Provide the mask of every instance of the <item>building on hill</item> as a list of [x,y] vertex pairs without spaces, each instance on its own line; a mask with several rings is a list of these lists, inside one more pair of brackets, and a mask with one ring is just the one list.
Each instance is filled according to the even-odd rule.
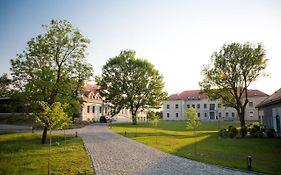
[[[209,121],[221,119],[224,120],[238,120],[238,116],[235,108],[227,107],[223,107],[219,102],[219,100],[212,100],[208,99],[207,95],[200,90],[188,90],[178,94],[173,94],[169,96],[168,100],[163,103],[163,120],[186,120],[184,113],[185,109],[192,107],[196,109],[199,119],[203,121]],[[248,98],[249,102],[246,108],[245,115],[245,120],[259,120],[258,110],[254,107],[269,96],[268,95],[258,90],[248,90]]]
[[[100,94],[99,92],[99,88],[97,85],[93,85],[88,83],[85,83],[83,87],[84,90],[84,94],[82,95],[83,103],[81,106],[80,112],[80,116],[81,120],[86,121],[99,121],[100,117],[103,116],[110,115],[110,107],[104,102],[103,98]],[[130,119],[132,118],[130,110],[126,109],[122,109],[116,116],[112,116],[116,118],[116,119],[121,118]],[[137,120],[141,121],[145,121],[147,118],[146,112],[144,111],[143,111],[138,114],[137,119]]]
[[278,135],[281,136],[281,119],[280,121],[281,113],[281,88],[275,92],[270,96],[256,106],[256,108],[258,108],[259,113],[261,117],[262,124],[267,128],[274,128]]

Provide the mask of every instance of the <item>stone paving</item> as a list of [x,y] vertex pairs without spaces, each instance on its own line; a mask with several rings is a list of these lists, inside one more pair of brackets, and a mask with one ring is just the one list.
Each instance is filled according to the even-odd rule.
[[168,154],[132,140],[117,134],[108,129],[106,125],[95,125],[85,127],[79,130],[78,133],[83,138],[86,148],[92,159],[94,168],[97,175],[129,175],[136,174],[149,175],[153,174],[166,175],[208,175],[212,174],[217,175],[244,175],[249,173],[236,170],[219,167],[198,162],[172,155]]
[[[109,129],[106,124],[100,124],[96,125],[90,125],[80,129],[74,129],[65,131],[68,134],[74,134],[78,131],[78,135],[82,137],[83,140],[88,153],[92,160],[94,169],[97,175],[169,175],[242,175],[251,174],[246,172],[232,169],[223,168],[218,166],[210,165],[168,154],[132,140],[115,133]],[[6,128],[10,128],[13,126],[9,126]],[[3,125],[0,126],[3,130]],[[29,129],[27,128],[19,128],[22,129]],[[61,130],[56,132],[62,132]]]

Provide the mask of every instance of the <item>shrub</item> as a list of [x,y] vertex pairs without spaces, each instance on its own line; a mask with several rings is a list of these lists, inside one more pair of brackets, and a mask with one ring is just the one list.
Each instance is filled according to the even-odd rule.
[[228,134],[230,138],[234,138],[237,134],[238,132],[236,128],[232,126],[230,126],[229,125]]
[[227,130],[225,129],[221,129],[219,132],[219,136],[223,138],[226,138],[228,134],[227,135]]
[[267,137],[271,138],[275,137],[276,133],[274,129],[272,128],[268,128],[266,131],[266,133]]
[[258,138],[263,138],[264,136],[263,132],[262,131],[258,131],[256,135]]
[[250,135],[254,137],[258,136],[257,135],[258,130],[257,129],[256,127],[253,127],[249,129]]
[[240,131],[240,135],[243,137],[247,135],[247,127],[241,127]]

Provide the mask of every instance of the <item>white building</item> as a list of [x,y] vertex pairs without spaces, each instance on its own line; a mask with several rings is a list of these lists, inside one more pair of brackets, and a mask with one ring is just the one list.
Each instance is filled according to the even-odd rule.
[[[207,98],[207,96],[200,90],[189,90],[183,92],[179,94],[174,94],[169,96],[168,100],[163,103],[163,120],[186,120],[184,113],[185,109],[192,107],[196,109],[198,116],[202,121],[204,120],[208,121],[213,120],[218,120],[219,118],[225,120],[238,120],[238,116],[236,111],[234,108],[226,107],[221,106],[218,100],[213,101]],[[268,95],[258,90],[248,90],[248,98],[249,102],[246,108],[245,115],[245,120],[259,120],[258,112],[255,106],[268,97]]]
[[[83,103],[81,107],[80,116],[81,120],[88,121],[99,121],[99,120],[101,116],[110,115],[110,108],[104,103],[103,99],[99,93],[98,85],[94,85],[86,83],[83,87],[84,89],[84,93],[82,97],[83,101]],[[114,116],[116,119],[121,118],[126,118],[131,120],[132,116],[130,110],[126,109],[122,109],[116,116]],[[141,121],[145,121],[147,118],[147,113],[144,111],[140,111],[137,116],[137,120]]]

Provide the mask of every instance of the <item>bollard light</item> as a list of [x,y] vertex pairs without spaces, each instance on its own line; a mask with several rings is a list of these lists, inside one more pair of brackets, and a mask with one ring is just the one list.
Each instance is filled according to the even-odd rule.
[[78,137],[78,132],[76,131],[75,133],[75,137]]
[[247,169],[251,170],[252,168],[252,156],[247,156]]

